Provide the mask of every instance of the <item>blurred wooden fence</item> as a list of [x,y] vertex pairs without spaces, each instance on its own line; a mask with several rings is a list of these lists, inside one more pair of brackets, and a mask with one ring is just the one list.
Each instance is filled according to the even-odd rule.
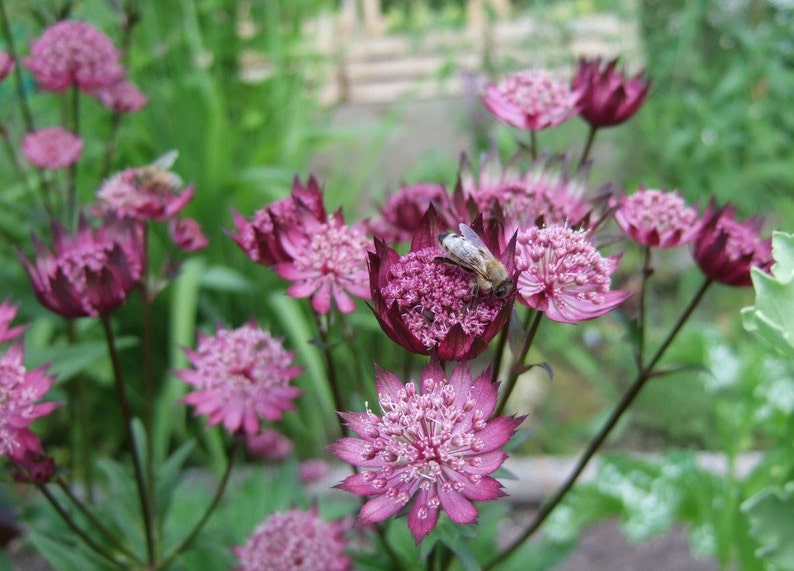
[[[468,0],[465,26],[461,29],[439,29],[413,34],[388,32],[385,18],[380,9],[380,0],[343,0],[337,13],[320,16],[304,30],[320,53],[326,56],[322,81],[317,87],[324,104],[350,103],[365,104],[389,103],[408,96],[415,98],[434,98],[460,95],[468,82],[482,74],[532,67],[550,67],[567,74],[578,56],[621,57],[631,70],[639,67],[640,44],[635,22],[610,13],[566,17],[556,14],[556,21],[539,19],[528,14],[512,14],[508,0]],[[247,54],[247,79],[254,81],[262,74],[263,64],[255,54]]]

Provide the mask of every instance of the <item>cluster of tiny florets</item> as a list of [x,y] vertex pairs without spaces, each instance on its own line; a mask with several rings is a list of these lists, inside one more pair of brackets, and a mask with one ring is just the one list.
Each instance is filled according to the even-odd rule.
[[408,253],[391,267],[388,281],[381,291],[388,308],[396,302],[403,319],[410,332],[428,348],[438,345],[457,323],[461,326],[466,336],[479,336],[493,321],[504,305],[504,300],[498,300],[492,296],[479,296],[472,274],[439,259],[444,257],[440,248],[426,248]]

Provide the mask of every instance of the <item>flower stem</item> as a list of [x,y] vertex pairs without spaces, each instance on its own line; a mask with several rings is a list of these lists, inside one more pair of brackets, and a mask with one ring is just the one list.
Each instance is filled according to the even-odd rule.
[[536,532],[546,519],[561,502],[572,488],[589,462],[604,442],[646,383],[653,375],[654,368],[701,300],[712,282],[711,278],[707,277],[704,281],[667,336],[648,363],[637,375],[616,406],[605,423],[581,455],[573,471],[552,498],[543,504],[528,528],[501,553],[494,559],[484,566],[482,570],[487,571],[506,559],[526,540]]
[[[74,228],[77,220],[77,194],[76,185],[78,161],[74,161],[68,168],[67,181],[67,207],[66,220],[70,228]],[[72,130],[74,134],[79,136],[80,116],[79,117],[80,107],[80,96],[78,86],[72,86],[72,105],[71,110],[72,126]]]
[[15,79],[15,85],[19,101],[26,132],[33,132],[34,126],[32,117],[25,91],[22,76],[22,68],[14,42],[13,35],[10,28],[4,0],[0,0],[0,18],[2,21],[3,34],[5,35],[8,52],[14,61],[15,69],[14,73]]
[[217,507],[222,497],[228,482],[232,469],[234,463],[234,459],[239,448],[241,440],[235,438],[229,449],[227,460],[227,465],[212,499],[210,503],[202,516],[185,538],[164,558],[158,568],[165,569],[177,555],[189,547],[208,520],[211,515]]
[[[342,412],[346,410],[343,401],[340,384],[336,372],[329,342],[329,314],[322,315],[315,313],[316,323],[326,370],[326,374],[331,390],[336,412]],[[347,436],[348,430],[340,416],[336,414],[337,421],[342,435]]]
[[149,564],[153,564],[156,559],[156,553],[154,535],[154,519],[152,498],[148,494],[149,487],[146,482],[144,472],[140,461],[139,452],[132,426],[132,415],[122,376],[121,366],[109,317],[103,315],[101,319],[113,368],[115,386],[121,410],[127,439],[130,444],[134,471],[142,514],[147,546],[147,559]]
[[108,562],[114,568],[125,569],[129,568],[128,564],[117,560],[115,556],[100,545],[87,532],[80,528],[71,516],[47,487],[45,484],[39,484],[37,487],[61,517],[70,529],[92,550]]
[[645,245],[643,253],[643,260],[639,301],[638,328],[638,335],[636,361],[637,370],[643,370],[646,330],[645,331],[646,315],[646,301],[647,285],[650,277],[653,271],[651,264],[651,248]]
[[591,125],[589,129],[588,136],[581,157],[579,161],[579,168],[583,167],[589,157],[597,132],[597,128]]
[[494,357],[492,363],[492,382],[496,382],[498,380],[505,347],[506,347],[509,336],[510,328],[515,310],[513,309],[500,333],[494,353]]
[[530,130],[530,156],[533,161],[537,159],[538,153],[538,148],[537,135],[534,130]]
[[114,548],[123,553],[133,561],[141,563],[131,550],[124,545],[96,516],[71,490],[68,485],[62,478],[58,478],[56,482],[60,488],[78,509],[89,521],[94,529],[103,535],[112,544]]
[[[523,371],[524,361],[532,344],[543,316],[543,312],[539,311],[535,311],[530,324],[528,318],[528,329],[521,349],[518,355],[515,355],[509,373],[501,400],[495,411],[493,416],[497,416],[501,415],[512,392],[515,387],[518,378]],[[528,317],[533,315],[530,311]]]

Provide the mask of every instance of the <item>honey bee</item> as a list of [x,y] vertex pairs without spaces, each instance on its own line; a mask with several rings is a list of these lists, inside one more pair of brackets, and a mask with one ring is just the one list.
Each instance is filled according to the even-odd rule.
[[151,164],[138,169],[134,176],[134,183],[137,188],[141,189],[145,188],[156,193],[172,193],[178,191],[183,185],[182,179],[175,173],[169,170],[175,162],[178,156],[178,150],[171,150],[166,153],[157,159]]
[[476,233],[468,226],[461,223],[459,226],[461,235],[450,232],[439,234],[438,238],[441,246],[446,252],[447,258],[439,258],[443,261],[452,263],[475,275],[472,285],[473,293],[481,292],[486,295],[490,294],[499,299],[503,299],[509,295],[514,285],[513,281],[509,276],[505,267],[491,252]]

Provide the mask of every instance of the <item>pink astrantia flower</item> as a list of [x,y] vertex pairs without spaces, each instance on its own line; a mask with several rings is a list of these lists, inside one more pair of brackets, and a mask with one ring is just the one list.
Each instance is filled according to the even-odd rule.
[[295,509],[285,512],[275,513],[257,527],[244,546],[238,546],[233,549],[240,563],[239,571],[348,571],[351,567],[351,559],[343,553],[348,545],[343,535],[345,527],[341,520],[326,522],[319,518],[317,509],[314,505],[308,512]]
[[331,468],[327,461],[320,459],[310,459],[300,463],[298,469],[298,478],[302,484],[311,484],[321,480],[330,474]]
[[491,372],[487,370],[473,380],[468,363],[459,363],[448,380],[438,361],[432,360],[422,372],[419,388],[412,382],[405,384],[389,372],[377,369],[376,380],[381,416],[370,411],[359,413],[341,413],[348,425],[359,437],[342,438],[329,446],[331,452],[361,470],[335,486],[358,495],[372,497],[361,509],[357,520],[363,524],[381,521],[395,514],[414,500],[408,515],[408,526],[417,544],[435,527],[441,507],[455,523],[470,524],[476,521],[478,511],[471,501],[488,501],[504,496],[500,482],[489,475],[501,466],[507,455],[500,448],[508,442],[523,419],[519,417],[500,417],[489,419],[496,406],[498,384],[491,381]]
[[331,310],[332,300],[341,313],[352,313],[355,309],[355,304],[348,294],[367,300],[370,295],[366,264],[369,241],[360,226],[346,226],[340,211],[321,223],[310,218],[306,219],[303,227],[286,228],[280,243],[290,259],[276,264],[273,268],[279,276],[292,282],[286,293],[295,298],[312,297],[312,307],[317,313],[326,314]]
[[59,169],[68,167],[78,160],[82,153],[84,143],[80,137],[60,127],[50,127],[31,132],[24,136],[21,146],[22,152],[27,161],[39,168],[46,169]]
[[611,275],[617,267],[620,256],[616,255],[605,258],[600,255],[583,231],[576,231],[560,224],[541,228],[533,227],[518,231],[516,247],[516,267],[522,271],[516,285],[521,303],[544,313],[549,318],[557,322],[574,323],[598,317],[610,311],[621,304],[631,295],[628,291],[610,290]]
[[740,287],[752,285],[750,268],[756,267],[768,273],[773,262],[771,247],[771,239],[761,239],[760,234],[762,223],[760,218],[754,217],[741,222],[736,220],[736,207],[729,204],[717,209],[712,199],[703,215],[699,232],[693,243],[693,255],[697,264],[708,277],[723,284]]
[[76,234],[72,236],[59,224],[53,224],[53,251],[49,250],[37,237],[33,237],[36,256],[34,262],[21,255],[21,260],[26,269],[39,302],[52,311],[62,316],[72,318],[78,317],[107,315],[122,305],[131,291],[139,282],[146,264],[142,228],[132,220],[107,215],[97,229],[92,228],[86,219],[81,217]]
[[184,219],[180,220],[172,219],[169,222],[169,233],[176,246],[182,250],[188,252],[194,252],[202,249],[208,247],[208,240],[202,231],[198,222],[193,219]]
[[28,427],[35,419],[48,415],[60,405],[54,402],[38,402],[50,389],[54,381],[54,377],[47,375],[45,367],[29,371],[24,367],[24,351],[21,341],[10,346],[0,358],[0,456],[6,456],[18,463],[27,464],[32,454],[43,454],[39,439]]
[[582,91],[580,116],[594,128],[611,127],[626,121],[636,113],[646,99],[651,82],[643,79],[640,74],[628,80],[624,72],[616,72],[617,58],[603,66],[600,58],[592,60],[580,58],[577,72],[572,82],[573,89]]
[[577,114],[579,107],[580,91],[572,88],[565,82],[556,78],[545,69],[533,69],[510,74],[496,85],[492,85],[487,88],[483,100],[485,105],[499,121],[520,129],[538,131],[558,125]]
[[294,409],[293,400],[303,392],[289,383],[301,372],[302,368],[292,365],[294,353],[286,351],[281,340],[273,337],[250,321],[238,329],[219,328],[213,336],[199,334],[197,350],[186,349],[186,354],[193,368],[177,372],[178,377],[195,388],[184,398],[184,402],[195,406],[197,415],[208,415],[207,425],[212,426],[221,423],[230,434],[243,433],[250,436],[260,432],[260,417],[272,421],[281,419],[283,411]]
[[144,107],[148,101],[146,97],[140,90],[135,83],[127,80],[120,80],[108,86],[98,88],[92,94],[103,106],[118,114],[125,113],[133,113],[138,111]]
[[316,179],[312,175],[305,185],[295,176],[290,196],[275,202],[269,206],[256,211],[251,222],[235,211],[234,220],[236,231],[230,235],[252,261],[268,266],[281,262],[291,261],[291,256],[284,251],[279,236],[279,229],[302,228],[307,220],[314,222],[324,222],[327,218],[321,190]]
[[504,166],[495,150],[481,156],[476,176],[466,156],[462,157],[456,193],[461,192],[464,198],[473,202],[478,212],[487,212],[491,217],[504,220],[506,234],[511,235],[519,227],[529,225],[540,219],[547,224],[568,224],[574,226],[583,221],[594,207],[585,197],[587,169],[580,169],[574,177],[567,174],[570,170],[568,158],[564,156],[542,156],[523,169],[515,167],[515,157]]
[[[392,340],[413,352],[426,355],[432,353],[445,360],[459,360],[472,359],[484,351],[488,343],[504,326],[512,308],[514,295],[499,299],[492,295],[481,294],[472,285],[474,278],[472,273],[453,264],[444,262],[445,253],[439,245],[438,236],[443,229],[431,206],[418,232],[414,235],[410,251],[402,256],[379,239],[375,239],[375,252],[369,253],[369,269],[371,293],[374,313],[384,331]],[[512,246],[500,247],[497,236],[500,232],[493,226],[482,239],[494,255],[503,262],[509,275],[514,278]],[[475,225],[474,231],[482,231],[482,226]]]
[[18,306],[11,304],[9,300],[5,300],[0,306],[0,343],[15,339],[17,337],[24,331],[25,326],[9,327],[14,318],[16,317]]
[[433,183],[417,183],[401,187],[396,193],[391,195],[380,209],[380,215],[368,223],[370,233],[389,243],[409,241],[419,227],[421,221],[429,206],[433,204],[438,213],[448,210],[449,196],[444,185]]
[[246,447],[252,455],[271,460],[280,460],[289,456],[292,452],[294,447],[292,442],[277,430],[273,429],[264,429],[259,432],[251,435],[246,434]]
[[8,52],[4,51],[0,51],[0,81],[4,80],[4,79],[14,71],[15,67],[14,60]]
[[[194,185],[183,186],[181,178],[177,174],[156,165],[159,160],[152,165],[128,169],[117,173],[103,183],[97,192],[98,205],[96,210],[99,214],[112,212],[141,221],[164,221],[172,218],[182,211],[194,196]],[[175,151],[161,158],[167,158],[169,163]]]
[[695,238],[699,229],[697,208],[688,206],[682,196],[676,192],[670,192],[641,187],[637,192],[629,196],[622,196],[617,202],[617,208],[614,215],[615,221],[627,236],[642,245],[650,247],[669,248],[690,242]]
[[79,21],[65,20],[57,23],[46,29],[40,37],[31,44],[31,56],[24,60],[25,65],[32,71],[35,79],[43,90],[62,91],[73,85],[88,93],[98,88],[109,86],[120,80],[126,72],[119,62],[119,53],[107,36],[88,23]]

